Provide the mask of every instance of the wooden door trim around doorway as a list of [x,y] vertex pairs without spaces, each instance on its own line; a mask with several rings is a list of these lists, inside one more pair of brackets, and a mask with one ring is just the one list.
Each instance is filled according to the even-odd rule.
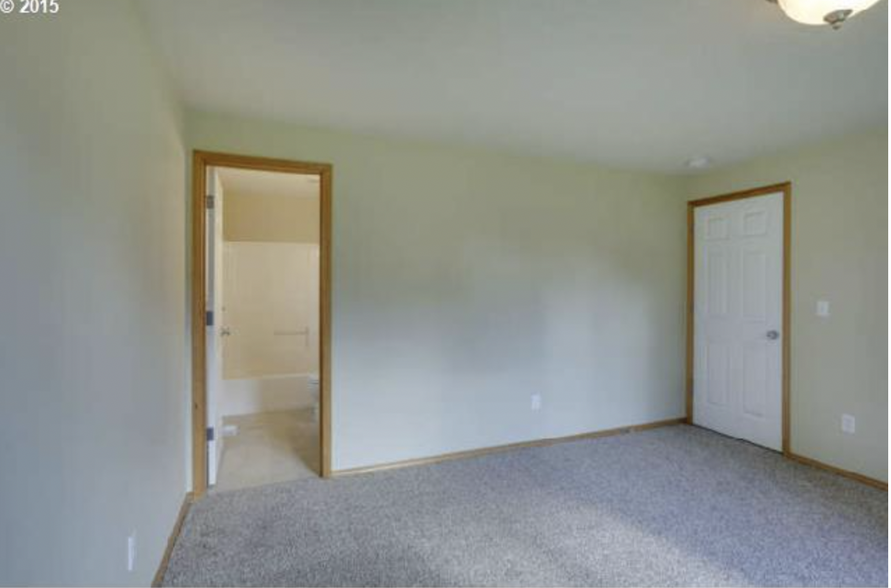
[[191,270],[192,292],[191,302],[192,372],[192,459],[193,497],[203,496],[207,489],[207,463],[206,426],[207,402],[206,329],[205,325],[206,275],[205,261],[206,237],[205,198],[207,193],[206,176],[207,167],[222,167],[318,175],[320,179],[320,336],[319,347],[320,405],[320,451],[321,477],[331,477],[331,255],[332,233],[332,166],[328,164],[275,159],[195,150],[193,154],[192,177],[192,251]]
[[790,381],[791,337],[790,320],[791,260],[790,256],[791,242],[791,181],[778,184],[691,201],[687,202],[687,301],[686,324],[686,418],[688,424],[693,424],[694,311],[695,303],[695,209],[699,207],[779,193],[783,193],[783,248],[781,346],[782,344],[782,416],[782,451],[785,456],[791,457],[790,437]]

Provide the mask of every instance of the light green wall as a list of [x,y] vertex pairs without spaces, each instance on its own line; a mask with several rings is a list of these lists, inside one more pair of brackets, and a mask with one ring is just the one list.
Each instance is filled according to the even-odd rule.
[[[335,470],[535,439],[573,434],[682,416],[685,225],[684,196],[681,179],[458,148],[375,138],[192,112],[186,116],[191,148],[332,163],[334,167],[333,254],[333,450]],[[543,394],[543,408],[536,413],[529,408],[533,391]]]
[[[186,489],[187,428],[184,215],[185,153],[181,139],[181,112],[169,97],[130,1],[62,0],[59,15],[0,15],[0,293],[3,303],[0,348],[0,585],[148,585],[157,567]],[[134,573],[126,572],[127,536],[137,533],[137,561]]]
[[[788,152],[770,155],[690,180],[688,194],[698,198],[791,180],[792,189],[791,287],[792,291],[791,338],[791,442],[793,452],[842,468],[887,481],[888,445],[888,305],[888,166],[887,129],[879,129]],[[841,433],[841,413],[853,414],[858,422],[855,436]],[[830,300],[831,316],[823,319],[814,314],[817,300]]]

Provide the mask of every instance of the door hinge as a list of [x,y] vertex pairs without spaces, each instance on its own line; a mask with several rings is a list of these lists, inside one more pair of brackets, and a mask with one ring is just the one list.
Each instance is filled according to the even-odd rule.
[[206,430],[206,438],[207,442],[214,441],[215,435],[215,431],[213,427],[207,427]]
[[206,310],[206,317],[205,323],[206,321],[206,326],[213,326],[214,324],[214,313],[212,310],[208,310],[207,312]]
[[211,194],[207,194],[205,200],[205,208],[209,210],[213,210],[215,207],[215,199],[214,195]]

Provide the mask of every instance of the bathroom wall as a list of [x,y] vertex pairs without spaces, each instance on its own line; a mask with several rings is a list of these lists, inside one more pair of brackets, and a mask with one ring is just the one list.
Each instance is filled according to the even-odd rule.
[[249,193],[234,191],[229,194],[227,204],[229,214],[227,214],[224,237],[228,241],[249,241],[311,243],[319,243],[320,212],[318,196],[310,198],[258,192]]

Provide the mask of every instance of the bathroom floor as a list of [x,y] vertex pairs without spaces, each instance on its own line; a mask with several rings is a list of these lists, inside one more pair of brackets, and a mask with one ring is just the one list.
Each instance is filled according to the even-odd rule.
[[238,435],[224,438],[222,461],[213,492],[237,489],[318,476],[319,465],[319,428],[311,408],[228,417],[224,418],[224,425],[237,425]]

